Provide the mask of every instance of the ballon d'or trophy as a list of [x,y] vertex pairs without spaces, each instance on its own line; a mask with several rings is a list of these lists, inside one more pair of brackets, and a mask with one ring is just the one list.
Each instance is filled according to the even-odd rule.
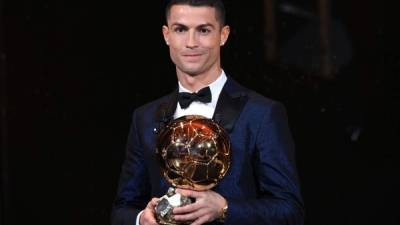
[[172,185],[164,196],[163,195],[155,208],[156,219],[158,223],[166,225],[186,224],[184,223],[179,223],[173,219],[173,209],[194,202],[191,198],[175,193],[176,188],[188,189],[198,191],[203,191],[208,190],[215,186],[225,175],[229,168],[231,155],[229,137],[225,130],[219,124],[212,120],[202,116],[194,115],[188,115],[176,119],[172,121],[163,128],[159,134],[157,142],[157,153],[160,158],[162,172],[167,181]]

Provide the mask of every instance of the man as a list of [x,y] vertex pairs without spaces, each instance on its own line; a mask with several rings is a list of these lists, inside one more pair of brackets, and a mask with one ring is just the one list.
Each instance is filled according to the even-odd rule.
[[[229,134],[231,143],[232,159],[231,166],[224,178],[211,190],[201,192],[177,189],[180,194],[195,198],[195,203],[174,209],[174,219],[178,221],[190,221],[194,225],[212,223],[264,225],[303,224],[304,213],[295,164],[294,149],[284,108],[281,104],[269,99],[241,86],[223,72],[220,60],[220,49],[227,41],[230,29],[225,23],[225,13],[223,3],[218,0],[173,0],[167,5],[166,12],[167,24],[161,28],[166,43],[169,47],[171,59],[175,63],[179,87],[176,91],[155,101],[138,108],[134,112],[127,147],[126,159],[122,168],[119,187],[112,214],[112,225],[138,224],[142,225],[157,224],[154,214],[154,209],[160,196],[164,195],[170,186],[161,175],[159,166],[154,158],[157,131],[170,121],[183,115],[198,114],[214,119],[222,125]],[[187,106],[181,100],[180,92],[199,92],[212,94],[208,102],[194,101]]]

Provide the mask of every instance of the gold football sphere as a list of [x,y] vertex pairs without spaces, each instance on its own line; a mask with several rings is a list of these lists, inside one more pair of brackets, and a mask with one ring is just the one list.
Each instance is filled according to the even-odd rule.
[[162,166],[162,172],[167,181],[176,187],[190,189],[199,191],[208,190],[215,186],[218,182],[226,173],[229,168],[231,155],[229,137],[225,130],[219,124],[212,120],[202,116],[194,115],[189,115],[178,118],[169,123],[161,132],[158,137],[157,150]]

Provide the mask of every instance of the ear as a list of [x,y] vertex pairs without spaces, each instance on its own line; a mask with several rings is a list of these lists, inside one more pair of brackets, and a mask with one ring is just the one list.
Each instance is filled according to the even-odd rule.
[[168,26],[164,25],[162,27],[162,31],[164,38],[165,41],[168,46],[169,44],[169,40],[168,42],[169,38],[169,30]]
[[223,27],[221,31],[221,38],[220,36],[221,41],[220,45],[223,46],[226,42],[228,39],[230,32],[230,27],[226,25],[226,26]]

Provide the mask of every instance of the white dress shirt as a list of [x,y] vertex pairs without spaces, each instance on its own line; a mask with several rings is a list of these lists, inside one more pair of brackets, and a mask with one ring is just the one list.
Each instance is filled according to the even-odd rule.
[[[175,119],[185,115],[200,115],[204,116],[208,118],[212,118],[216,107],[218,98],[225,83],[227,79],[226,75],[222,69],[222,72],[220,76],[213,82],[209,85],[211,92],[212,97],[211,98],[211,102],[207,103],[199,102],[200,101],[195,101],[190,104],[188,108],[184,109],[182,109],[178,102],[174,116]],[[192,92],[185,88],[184,88],[180,82],[178,82],[179,84],[179,92]]]
[[[185,115],[200,115],[204,116],[208,118],[212,118],[217,104],[218,99],[224,85],[227,80],[227,77],[223,69],[221,75],[213,82],[209,85],[212,97],[211,98],[211,102],[207,103],[203,103],[201,102],[195,101],[190,104],[188,108],[182,109],[178,102],[174,115],[174,119],[178,118]],[[179,86],[179,92],[192,92],[185,88],[184,88],[180,82],[178,82]],[[140,225],[140,217],[143,212],[142,210],[136,217],[136,225]]]

